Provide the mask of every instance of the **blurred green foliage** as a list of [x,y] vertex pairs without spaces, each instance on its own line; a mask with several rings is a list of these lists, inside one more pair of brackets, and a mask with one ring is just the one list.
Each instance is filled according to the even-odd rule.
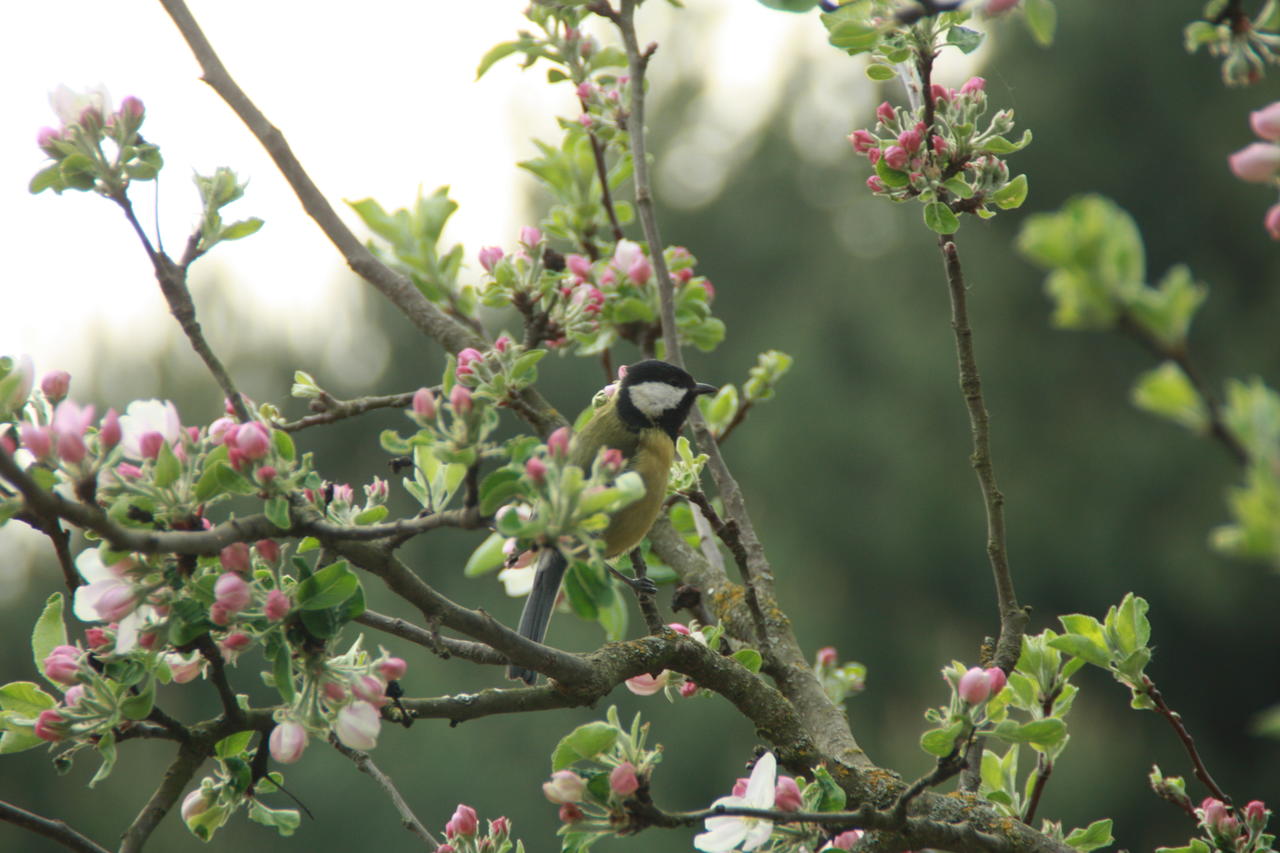
[[[1155,657],[1146,669],[1184,718],[1217,781],[1240,801],[1274,795],[1280,744],[1249,734],[1252,717],[1275,702],[1275,613],[1280,577],[1258,564],[1228,560],[1210,548],[1209,532],[1228,517],[1223,498],[1240,474],[1223,449],[1130,405],[1129,392],[1139,374],[1156,366],[1137,346],[1119,336],[1054,330],[1041,272],[1013,251],[1014,237],[1027,214],[1058,210],[1069,197],[1093,191],[1114,199],[1139,225],[1152,271],[1186,263],[1210,292],[1189,333],[1190,349],[1216,389],[1231,375],[1280,383],[1280,256],[1260,225],[1267,198],[1229,176],[1225,156],[1249,140],[1247,112],[1277,98],[1275,87],[1224,90],[1212,60],[1183,53],[1181,31],[1195,4],[1071,3],[1060,9],[1055,45],[1046,52],[1014,24],[997,21],[986,75],[992,102],[1014,107],[1037,141],[1012,159],[1034,188],[1023,210],[963,229],[958,243],[970,286],[970,313],[992,421],[994,462],[1006,503],[1012,563],[1020,599],[1034,608],[1032,632],[1055,625],[1059,613],[1102,613],[1132,590],[1149,601]],[[969,428],[959,392],[941,260],[914,207],[868,203],[863,162],[818,163],[792,148],[780,115],[721,195],[705,208],[662,211],[664,235],[696,252],[729,333],[714,357],[690,352],[691,371],[710,382],[740,381],[762,350],[775,347],[795,358],[771,405],[755,409],[725,447],[773,561],[780,597],[807,646],[831,645],[868,666],[867,689],[848,704],[855,733],[874,760],[914,778],[931,765],[917,745],[925,710],[945,693],[937,671],[953,657],[976,663],[978,644],[997,627],[980,497],[969,464]],[[470,803],[487,819],[506,813],[532,849],[548,849],[557,821],[538,789],[558,737],[600,711],[578,710],[462,724],[426,720],[405,731],[385,726],[376,759],[431,828],[441,828],[458,802]],[[1125,691],[1102,672],[1079,672],[1070,746],[1058,761],[1038,813],[1074,827],[1110,816],[1118,847],[1139,850],[1185,842],[1191,822],[1146,790],[1150,765],[1190,777],[1180,746],[1159,718],[1131,710]],[[719,701],[666,702],[614,692],[623,719],[642,708],[667,756],[655,778],[657,802],[672,808],[702,807],[740,777],[754,737],[750,725]],[[130,742],[111,780],[86,796],[92,760],[58,779],[40,749],[3,759],[0,797],[67,821],[108,845],[140,806],[170,756],[168,743]],[[399,849],[408,842],[386,797],[336,753],[315,744],[284,782],[315,814],[288,844],[294,850]],[[520,608],[492,578],[465,580],[460,569],[483,535],[441,530],[408,545],[403,556],[444,593],[513,623]],[[358,484],[388,472],[377,434],[406,424],[400,412],[383,412],[297,436],[330,479]],[[444,359],[385,306],[369,303],[369,312],[394,349],[391,371],[358,391],[401,392],[438,378]],[[3,614],[0,682],[30,678],[29,621],[58,578],[46,548],[35,581]],[[189,423],[220,415],[213,384],[183,355],[160,366],[158,385],[110,383],[131,397],[170,396]],[[411,661],[404,688],[413,697],[502,685],[501,671],[434,659],[393,639],[376,638]],[[296,363],[266,335],[249,350],[223,354],[249,394],[302,409],[286,397]],[[575,412],[605,380],[589,360],[548,359],[540,365],[541,389],[564,412]],[[212,686],[161,690],[161,706],[185,720],[214,699]],[[563,615],[552,625],[551,642],[585,650],[599,642],[598,630]],[[275,843],[261,828],[239,819],[222,831],[211,851]],[[654,150],[698,110],[693,98],[654,112]],[[48,841],[0,826],[0,847],[13,853],[53,849]],[[681,848],[675,834],[600,844],[603,851]],[[193,842],[177,820],[169,819],[148,849],[188,849]],[[370,607],[411,618],[368,582]],[[249,663],[234,674],[238,690],[262,691]],[[837,226],[885,235],[871,242],[841,239]],[[115,354],[104,357],[102,371],[129,372]],[[414,511],[411,498],[392,497],[392,513]],[[869,115],[849,115],[848,130],[866,125]]]

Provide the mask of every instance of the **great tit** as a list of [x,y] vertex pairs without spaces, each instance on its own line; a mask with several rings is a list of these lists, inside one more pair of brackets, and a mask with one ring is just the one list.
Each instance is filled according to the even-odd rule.
[[[619,450],[626,461],[626,470],[639,472],[645,487],[645,496],[614,513],[603,534],[605,558],[613,558],[637,546],[655,521],[665,500],[669,471],[675,455],[675,441],[697,396],[718,392],[715,386],[696,382],[685,370],[660,360],[647,360],[628,366],[616,391],[571,441],[568,461],[589,472],[599,452],[607,447]],[[518,633],[539,643],[543,639],[568,561],[556,547],[546,547],[540,555],[532,587],[521,616]],[[507,677],[533,684],[538,673],[523,667],[510,665]]]

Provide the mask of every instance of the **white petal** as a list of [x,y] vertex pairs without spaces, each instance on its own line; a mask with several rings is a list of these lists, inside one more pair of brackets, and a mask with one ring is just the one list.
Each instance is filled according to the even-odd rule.
[[534,566],[520,568],[502,569],[496,577],[504,584],[506,594],[511,597],[520,597],[528,595],[532,588],[536,570]]
[[76,558],[76,568],[83,579],[91,584],[101,581],[118,579],[118,576],[103,564],[98,550],[92,548],[81,552]]
[[[105,579],[77,587],[74,595],[73,604],[73,612],[81,622],[97,622],[101,621],[96,608],[98,599],[110,588],[116,584],[115,580]],[[77,563],[79,568],[79,559]]]
[[695,848],[706,853],[722,853],[736,848],[746,835],[745,821],[741,818],[735,817],[713,817],[705,820],[707,831],[696,836],[694,840]]
[[114,652],[121,654],[131,651],[137,644],[138,633],[143,621],[140,608],[131,613],[118,623]]
[[760,819],[752,819],[747,829],[741,850],[748,851],[755,849],[768,841],[772,833],[773,825],[771,821]]
[[769,809],[773,807],[776,786],[777,764],[775,756],[771,752],[767,752],[757,760],[750,776],[746,792],[743,797],[746,805],[755,808]]

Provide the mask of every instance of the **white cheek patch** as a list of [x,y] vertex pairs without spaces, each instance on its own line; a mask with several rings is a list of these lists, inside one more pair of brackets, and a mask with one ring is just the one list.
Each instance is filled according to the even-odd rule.
[[686,395],[687,390],[659,381],[649,381],[630,386],[629,391],[631,402],[647,417],[655,419],[678,406]]

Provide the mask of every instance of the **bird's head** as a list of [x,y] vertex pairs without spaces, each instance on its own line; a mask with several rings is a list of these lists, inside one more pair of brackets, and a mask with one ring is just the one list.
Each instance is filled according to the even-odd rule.
[[617,409],[622,420],[635,430],[656,425],[662,428],[675,440],[697,396],[717,392],[718,388],[709,384],[697,383],[690,374],[675,365],[657,360],[645,360],[627,367],[616,397]]

